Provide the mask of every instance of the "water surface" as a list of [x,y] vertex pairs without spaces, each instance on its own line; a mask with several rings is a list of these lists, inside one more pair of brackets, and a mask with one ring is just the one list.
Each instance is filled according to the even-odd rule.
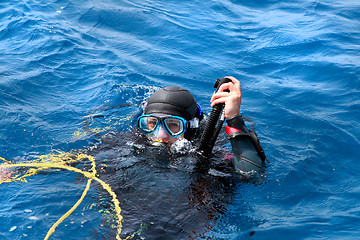
[[[158,88],[168,85],[178,85],[191,91],[206,112],[210,112],[209,102],[215,79],[228,75],[236,76],[242,83],[242,114],[252,120],[270,162],[267,166],[266,181],[261,185],[237,182],[216,217],[208,218],[195,214],[189,218],[179,215],[181,226],[170,233],[181,239],[193,238],[204,239],[356,239],[359,234],[359,171],[357,167],[359,151],[360,87],[359,75],[360,17],[360,3],[356,1],[234,1],[99,1],[67,0],[49,1],[24,0],[1,3],[0,11],[0,156],[15,163],[33,159],[37,155],[49,154],[52,149],[67,151],[75,149],[87,149],[96,143],[103,152],[96,153],[98,163],[124,159],[130,161],[134,154],[115,150],[128,144],[100,145],[97,135],[85,135],[87,127],[102,129],[101,136],[114,132],[126,132],[130,129],[139,104]],[[28,182],[0,184],[0,235],[2,239],[41,239],[56,220],[76,202],[85,186],[85,179],[74,173],[66,171],[52,171],[28,178]],[[99,186],[94,185],[78,209],[62,223],[53,235],[53,239],[111,239],[115,231],[106,223],[107,195]],[[129,214],[137,204],[130,204],[131,198],[122,198],[124,218],[124,236],[136,228],[127,227],[140,219],[149,226],[153,221],[145,217],[166,216],[166,206],[157,210],[152,203],[146,204],[147,194],[133,196],[144,208],[143,213]],[[146,181],[165,197],[160,181],[175,185],[165,188],[170,190],[169,203],[177,196],[185,197],[194,176],[176,172],[179,181],[165,181],[167,174],[166,170],[157,172],[158,178]],[[120,193],[126,186],[119,170],[112,175],[110,170],[100,174]],[[130,189],[136,189],[136,179],[154,176],[150,174],[139,176],[130,170]],[[194,236],[187,227],[197,218],[206,228],[197,228]],[[210,175],[204,174],[206,186],[219,186]],[[197,209],[193,205],[179,205],[189,211]],[[144,233],[138,237],[157,239],[153,235]],[[141,169],[146,172],[154,169],[145,164]],[[113,158],[106,156],[105,145]],[[158,224],[159,229],[163,231],[167,226]],[[227,189],[214,187],[215,191]]]

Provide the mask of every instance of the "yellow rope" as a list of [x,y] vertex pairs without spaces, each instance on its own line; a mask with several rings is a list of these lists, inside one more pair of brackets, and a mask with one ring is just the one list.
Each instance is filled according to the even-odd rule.
[[[80,198],[71,209],[60,218],[49,230],[44,240],[48,240],[51,235],[55,232],[56,227],[68,217],[81,203],[88,192],[91,185],[92,180],[99,182],[103,188],[111,195],[115,210],[117,219],[117,226],[118,224],[116,239],[121,240],[120,236],[122,228],[122,220],[120,204],[116,195],[108,184],[96,177],[96,166],[94,157],[84,154],[78,154],[74,159],[74,154],[57,151],[53,150],[58,154],[43,155],[38,157],[41,162],[31,163],[22,163],[14,164],[0,157],[0,160],[7,164],[0,164],[0,169],[19,167],[27,167],[29,168],[25,174],[20,173],[7,179],[0,180],[0,183],[7,183],[17,181],[22,181],[26,182],[26,178],[35,175],[40,171],[51,168],[60,169],[64,169],[81,174],[88,179],[87,184]],[[91,163],[91,167],[90,172],[83,171],[65,164],[79,161],[83,159],[88,159]],[[120,125],[122,121],[131,119],[132,115],[128,115],[127,118],[120,119],[113,118],[108,121],[112,121],[115,119],[114,125]],[[104,128],[96,128],[92,129],[92,133],[100,133],[113,128],[111,127],[106,127]],[[83,138],[88,134],[78,131],[73,136],[74,139],[79,139]],[[125,238],[124,240],[132,238],[136,232],[135,233]],[[50,160],[53,163],[49,163]]]
[[[81,202],[85,196],[88,190],[88,185],[90,188],[90,184],[92,179],[100,183],[103,188],[112,196],[112,201],[115,207],[116,214],[117,218],[117,222],[118,226],[116,238],[117,240],[121,240],[120,235],[122,228],[122,221],[123,217],[121,215],[121,210],[119,202],[115,193],[114,193],[109,185],[95,176],[96,175],[95,162],[93,157],[83,154],[79,154],[77,159],[87,158],[91,161],[92,167],[92,172],[87,172],[70,166],[64,165],[57,163],[28,163],[8,164],[0,165],[0,169],[6,168],[21,167],[36,167],[39,169],[55,168],[60,169],[64,169],[84,175],[85,177],[89,179],[88,184],[82,196],[76,204],[64,215],[53,225],[46,236],[44,240],[47,240],[55,230],[56,227],[68,216],[74,211]],[[30,176],[32,174],[36,174],[36,171],[32,171],[31,173],[26,174],[26,176]],[[63,162],[62,158],[59,162]],[[129,239],[129,236],[125,239]]]
[[86,187],[81,197],[72,208],[59,219],[58,220],[49,230],[44,240],[48,240],[51,235],[55,232],[56,227],[68,217],[80,204],[82,202],[88,191],[89,190],[92,179],[88,179]]
[[1,157],[0,156],[0,160],[1,160],[7,163],[12,163],[8,161]]
[[[105,190],[107,190],[110,195],[112,196],[112,200],[114,204],[115,209],[117,217],[117,222],[118,226],[116,239],[121,240],[120,235],[122,228],[122,221],[123,217],[121,215],[121,210],[120,205],[115,193],[112,190],[108,184],[101,180],[96,177],[93,178],[93,179],[99,182]],[[128,239],[127,237],[126,239]]]

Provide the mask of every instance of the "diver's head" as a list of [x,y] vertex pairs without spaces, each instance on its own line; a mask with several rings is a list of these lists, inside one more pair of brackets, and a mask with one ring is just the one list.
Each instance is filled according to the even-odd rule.
[[196,102],[190,92],[182,88],[175,86],[168,86],[160,89],[150,96],[145,106],[143,114],[138,119],[138,127],[144,131],[151,140],[165,143],[169,146],[177,140],[184,138],[189,139],[194,136],[195,130],[199,127],[199,123],[203,117],[203,113],[200,106]]

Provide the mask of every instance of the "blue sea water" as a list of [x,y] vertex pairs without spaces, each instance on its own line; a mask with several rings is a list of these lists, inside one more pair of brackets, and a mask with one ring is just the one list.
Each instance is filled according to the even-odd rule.
[[[57,0],[20,0],[16,1],[1,1],[0,7],[0,157],[15,162],[30,160],[35,155],[49,154],[53,149],[65,151],[87,148],[93,144],[92,136],[76,138],[73,133],[84,131],[84,119],[92,115],[103,116],[97,126],[109,131],[127,132],[132,126],[131,118],[137,113],[139,104],[158,88],[168,85],[176,85],[189,89],[206,112],[212,111],[209,102],[215,79],[229,75],[241,80],[242,92],[241,114],[251,119],[269,160],[265,181],[261,184],[242,183],[237,187],[225,209],[202,234],[189,237],[203,239],[358,239],[360,226],[360,170],[358,166],[360,139],[360,2],[353,0],[252,1],[232,0],[197,1],[97,0],[87,1]],[[76,202],[84,188],[86,182],[77,174],[65,171],[52,171],[36,176],[29,177],[26,182],[4,183],[0,185],[0,239],[43,239],[51,226]],[[113,239],[102,212],[99,189],[94,187],[78,209],[56,229],[52,239]],[[125,209],[124,225],[136,219]],[[143,239],[161,239],[160,235],[142,235]],[[146,213],[155,216],[158,212],[150,206]]]

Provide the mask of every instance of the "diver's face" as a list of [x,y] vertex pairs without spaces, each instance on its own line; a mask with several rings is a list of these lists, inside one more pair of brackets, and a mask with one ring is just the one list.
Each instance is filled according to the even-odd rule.
[[153,132],[154,133],[148,135],[149,139],[156,142],[160,142],[170,146],[176,141],[184,138],[184,134],[180,135],[180,136],[175,138],[169,135],[167,131],[165,130],[164,126],[160,125],[157,130]]
[[147,122],[147,129],[155,129],[155,131],[148,135],[149,139],[156,142],[160,142],[165,144],[169,146],[171,145],[178,140],[182,139],[184,138],[184,134],[180,135],[181,136],[174,137],[170,135],[168,131],[173,133],[177,133],[181,131],[182,131],[183,127],[178,119],[173,119],[169,118],[165,120],[168,132],[162,124],[161,125],[156,117],[148,117]]

